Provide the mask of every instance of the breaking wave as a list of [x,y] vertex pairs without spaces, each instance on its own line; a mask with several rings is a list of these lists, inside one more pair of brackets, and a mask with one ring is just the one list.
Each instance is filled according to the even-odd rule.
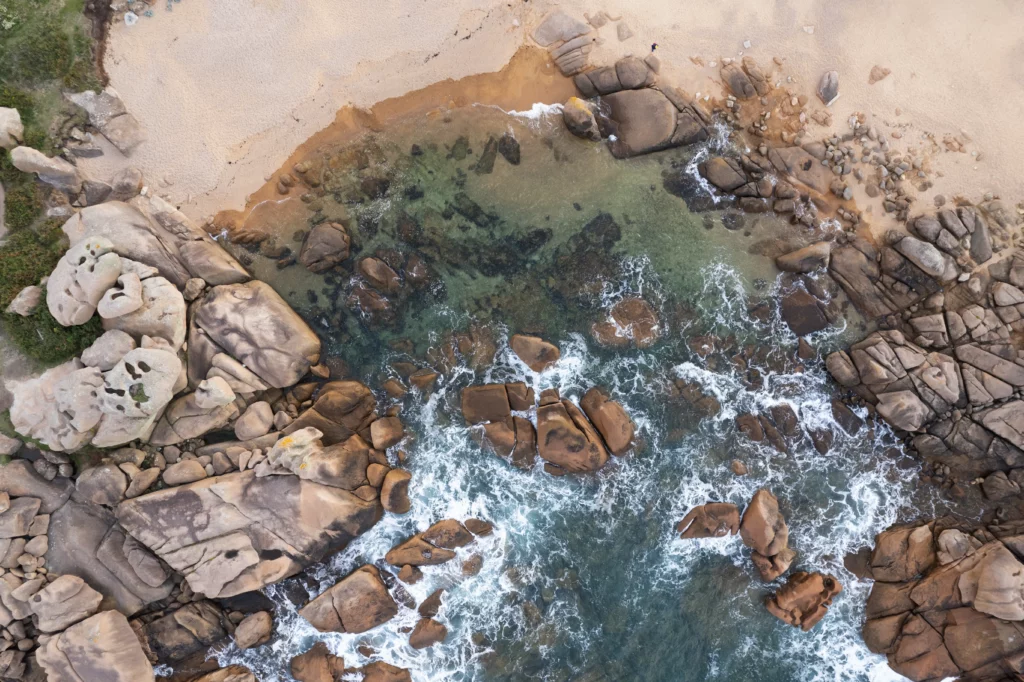
[[[289,681],[288,661],[320,639],[351,668],[378,659],[410,669],[416,681],[517,680],[840,680],[877,682],[897,679],[881,657],[867,652],[859,633],[868,586],[845,570],[843,556],[871,543],[875,534],[905,515],[916,492],[912,472],[900,470],[888,450],[899,444],[884,427],[848,435],[833,420],[829,379],[821,368],[763,367],[761,387],[752,390],[732,363],[712,365],[686,349],[685,339],[669,339],[649,351],[628,351],[610,357],[579,334],[557,339],[563,356],[557,365],[538,375],[501,344],[493,366],[478,375],[463,365],[442,378],[430,397],[411,396],[401,416],[416,439],[407,445],[412,511],[403,517],[389,514],[342,552],[298,578],[267,588],[266,594],[277,603],[275,640],[261,648],[240,652],[232,644],[216,653],[222,664],[244,663],[264,682]],[[576,400],[592,385],[604,385],[637,423],[639,448],[592,476],[555,478],[537,467],[521,472],[474,442],[459,413],[459,391],[472,382],[522,380],[538,391],[551,387]],[[378,563],[392,546],[441,518],[491,520],[495,533],[459,550],[456,561],[423,569],[423,581],[402,587],[417,604],[439,587],[446,590],[439,618],[450,630],[446,641],[420,652],[408,646],[408,631],[419,619],[414,606],[402,606],[395,619],[363,635],[320,634],[296,614],[300,606],[364,563]],[[793,569],[832,572],[845,586],[825,620],[806,634],[769,616],[762,603],[774,586],[761,584],[740,539],[680,540],[673,527],[692,506],[719,500],[743,505],[759,487],[768,487],[779,497],[798,556]],[[796,342],[776,317],[766,326],[750,317],[741,277],[724,264],[712,264],[703,270],[704,288],[695,304],[705,326],[738,335],[749,334],[781,354]],[[806,436],[787,455],[736,434],[735,415],[762,412],[782,402],[793,406],[804,429],[831,428],[836,438],[828,454],[820,456]],[[722,406],[719,414],[670,430],[668,425],[679,406],[666,400],[667,389],[676,378],[697,383]],[[645,260],[626,260],[620,282],[607,286],[601,296],[605,304],[639,292],[657,302],[660,284]],[[484,557],[483,570],[473,577],[462,576],[462,561],[474,553]],[[735,477],[728,465],[735,458],[745,461],[750,473]]]

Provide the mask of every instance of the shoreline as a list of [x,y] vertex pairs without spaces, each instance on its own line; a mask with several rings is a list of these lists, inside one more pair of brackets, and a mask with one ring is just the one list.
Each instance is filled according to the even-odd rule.
[[[288,149],[311,122],[328,116],[338,89],[301,99],[300,109],[319,103],[319,113],[291,126],[274,119],[290,95],[279,93],[278,109],[250,110],[242,94],[225,92],[220,102],[206,103],[198,128],[208,125],[207,138],[180,139],[195,121],[162,135],[127,160],[150,164],[171,148],[181,153],[166,174],[131,181],[130,198],[91,202],[84,198],[86,178],[75,177],[64,186],[40,172],[40,178],[75,203],[64,229],[73,244],[51,275],[52,282],[104,277],[96,295],[79,301],[72,286],[24,287],[64,327],[81,326],[99,314],[106,330],[98,342],[65,364],[13,386],[10,419],[19,434],[37,438],[56,452],[139,445],[129,462],[113,459],[85,472],[66,455],[23,460],[21,476],[69,479],[90,502],[131,511],[119,518],[127,533],[185,576],[188,588],[162,577],[161,597],[188,603],[194,593],[214,600],[256,590],[303,570],[307,561],[270,566],[281,557],[275,541],[260,535],[232,540],[253,551],[254,559],[235,575],[207,573],[208,567],[172,564],[177,555],[141,521],[146,505],[169,504],[160,516],[174,516],[175,486],[205,489],[204,478],[223,477],[229,482],[273,474],[299,486],[301,457],[318,457],[322,445],[363,451],[357,476],[341,481],[334,473],[315,484],[347,490],[361,534],[380,520],[380,508],[400,516],[411,510],[407,495],[417,450],[405,471],[406,452],[418,436],[403,424],[404,381],[428,393],[462,358],[473,373],[495,364],[500,345],[475,317],[465,332],[455,332],[417,356],[411,335],[390,348],[417,361],[391,364],[385,382],[387,412],[378,413],[374,379],[349,379],[353,347],[325,350],[346,321],[358,320],[353,335],[413,314],[411,305],[431,284],[446,284],[436,254],[446,254],[457,271],[515,279],[505,258],[471,260],[479,251],[517,251],[529,263],[529,240],[500,241],[492,229],[497,219],[464,193],[443,210],[403,216],[394,242],[365,247],[379,225],[336,218],[319,208],[309,230],[294,231],[299,253],[274,243],[279,222],[268,222],[268,231],[243,234],[258,207],[295,198],[311,205],[333,199],[344,214],[349,203],[339,170],[374,168],[343,154],[360,135],[425,121],[451,135],[456,109],[482,106],[526,110],[539,101],[566,102],[558,121],[578,140],[610,162],[701,144],[727,129],[730,144],[708,145],[687,169],[697,168],[697,191],[674,163],[661,174],[662,189],[686,202],[713,186],[715,215],[703,216],[710,230],[716,217],[730,231],[765,213],[777,219],[792,240],[759,254],[778,267],[775,288],[746,312],[766,326],[778,325],[786,335],[738,349],[734,337],[683,338],[713,373],[737,372],[745,395],[771,392],[768,355],[796,337],[796,352],[781,361],[797,375],[812,361],[829,395],[813,421],[800,404],[763,404],[725,420],[729,436],[783,456],[798,446],[823,457],[866,425],[882,427],[897,445],[884,455],[913,455],[914,468],[898,466],[958,515],[982,510],[988,530],[944,521],[902,530],[896,525],[872,538],[869,546],[844,557],[861,594],[873,580],[862,638],[869,651],[887,656],[892,669],[913,679],[941,679],[955,674],[987,679],[984,667],[964,650],[984,648],[1008,667],[1024,650],[990,651],[981,627],[1024,620],[1024,252],[1020,252],[1024,178],[1013,165],[1016,129],[1000,129],[1012,106],[994,115],[949,101],[935,113],[923,111],[951,71],[937,63],[924,89],[930,92],[916,107],[886,110],[905,95],[897,90],[907,70],[917,79],[921,54],[896,68],[874,66],[870,84],[855,83],[865,59],[823,48],[798,64],[792,58],[745,54],[677,57],[684,48],[671,41],[658,60],[641,50],[622,57],[623,43],[643,48],[649,26],[668,20],[665,6],[649,7],[648,16],[593,17],[566,28],[581,12],[567,4],[559,38],[542,49],[525,44],[554,14],[535,9],[503,10],[493,19],[453,0],[443,10],[457,13],[459,43],[484,40],[489,30],[503,34],[494,56],[520,45],[502,68],[402,90],[427,74],[475,70],[482,64],[458,63],[453,50],[416,75],[388,81],[385,90],[404,91],[368,105],[381,91],[360,61],[347,74],[361,83],[334,119]],[[539,456],[552,477],[598,470],[642,442],[623,403],[592,386],[579,402],[560,396],[560,385],[535,393],[524,381],[470,385],[460,390],[466,424],[485,425],[483,442],[498,454]],[[782,621],[810,631],[843,587],[833,575],[823,574],[843,554],[828,559],[805,549],[797,569],[788,574],[797,554],[788,545],[788,521],[796,528],[809,522],[774,498],[764,481],[742,514],[737,505],[717,502],[722,488],[700,491],[708,503],[692,507],[684,519],[700,519],[689,537],[722,537],[726,526],[754,551],[750,557],[764,584],[787,579],[765,606]],[[612,255],[622,234],[611,212],[598,216],[579,233],[602,241],[582,243],[552,261],[558,268],[536,291],[573,300],[602,262],[583,257],[592,252]],[[509,132],[490,135],[483,152],[475,157],[466,134],[459,137],[445,157],[452,165],[425,171],[457,186],[472,172],[497,178],[520,163],[520,142]],[[657,342],[637,330],[661,330],[661,320],[644,297],[620,300],[590,330],[597,344],[642,349]],[[283,298],[270,275],[247,269],[258,252],[279,269],[303,266],[331,287],[324,297],[307,289],[307,300],[314,309]],[[537,375],[560,360],[563,337],[525,336],[521,319],[509,344],[517,357]],[[931,572],[964,574],[947,596],[911,605],[890,604],[885,590],[909,590]],[[816,334],[863,313],[864,337],[828,353]],[[99,408],[80,413],[61,404],[86,379],[108,386]],[[442,643],[448,634],[428,609],[408,639],[414,649]],[[491,534],[493,519],[437,520],[425,533]],[[587,38],[577,50],[590,61],[573,78],[558,73],[560,42]],[[371,200],[400,196],[390,179],[362,176],[358,190]],[[700,382],[674,383],[681,398],[709,409],[719,404]],[[838,101],[835,93],[814,98],[822,65],[840,65]],[[84,569],[61,558],[66,543],[58,524],[48,570],[73,573]],[[385,560],[415,582],[416,557],[393,545]],[[184,102],[162,100],[140,108],[141,121],[148,126]],[[980,134],[928,130],[962,112]],[[256,513],[279,502],[270,476],[264,497],[239,495]],[[555,430],[575,427],[591,445],[583,454]],[[842,36],[844,9],[815,14]],[[118,608],[134,614],[154,600],[140,592]],[[118,161],[113,153],[80,164],[87,174]],[[233,143],[222,126],[233,121],[253,128]],[[234,255],[207,234],[222,233],[245,248]],[[371,591],[388,595],[387,581],[370,565]],[[978,185],[989,157],[999,172],[991,187]],[[484,562],[482,554],[463,564],[462,576],[477,576]],[[411,157],[424,154],[418,140],[394,146]],[[500,299],[482,302],[493,318],[505,320]],[[23,558],[27,579],[44,560],[37,554]],[[768,21],[758,42],[792,25]],[[723,34],[742,31],[759,17],[757,9]],[[217,203],[218,213],[193,221],[187,214]],[[821,25],[795,23],[805,38],[820,35]],[[561,204],[573,188],[548,181]],[[664,29],[671,36],[691,35],[697,24]],[[237,440],[208,442],[207,434],[232,432]],[[293,86],[267,71],[260,84]],[[1013,88],[1011,65],[993,75]],[[920,628],[935,634],[921,655]],[[734,459],[732,474],[747,476],[746,464]],[[11,154],[30,173],[25,149]],[[487,235],[460,243],[456,231]],[[213,182],[196,200],[186,190]],[[138,92],[129,90],[124,103],[134,111]],[[954,635],[966,622],[980,628],[974,633]],[[994,31],[992,44],[1002,50],[1004,32]],[[143,634],[159,644],[160,625]],[[992,80],[982,88],[985,98],[998,91]],[[949,23],[950,2],[935,11]],[[167,85],[161,78],[145,78],[148,87]],[[710,22],[725,17],[719,9],[704,16]],[[907,507],[905,515],[921,516],[922,506]],[[536,424],[511,412],[534,412]],[[997,133],[1005,146],[987,149]],[[693,266],[692,251],[676,259]],[[543,243],[552,232],[531,231]],[[174,170],[192,167],[184,180]]]
[[[137,165],[156,188],[192,218],[200,221],[220,210],[238,210],[296,148],[333,122],[343,106],[366,108],[438,82],[498,72],[523,45],[533,44],[526,31],[554,7],[578,17],[601,9],[576,0],[558,5],[543,2],[513,9],[498,4],[489,10],[467,0],[448,0],[428,19],[401,6],[387,10],[392,16],[375,16],[370,36],[356,36],[333,8],[318,8],[290,24],[282,11],[267,7],[253,8],[234,0],[209,9],[185,2],[129,28],[115,17],[105,60],[111,83],[157,143],[146,142],[127,160],[109,147],[104,157],[82,163],[102,178],[127,165]],[[671,3],[655,3],[642,9],[608,4],[603,9],[629,27],[633,37],[621,42],[611,21],[599,30],[591,63],[610,63],[627,54],[645,55],[656,41],[675,82],[695,93],[721,83],[717,73],[722,59],[750,54],[764,63],[779,55],[794,79],[811,97],[819,74],[834,68],[840,72],[840,98],[832,105],[833,129],[841,131],[851,113],[867,112],[914,147],[965,132],[966,153],[982,152],[983,160],[967,165],[960,153],[937,153],[935,193],[970,196],[992,192],[1024,198],[1024,173],[1013,149],[1023,144],[1013,111],[996,93],[1013,93],[1020,85],[1012,27],[1024,20],[1024,8],[1015,5],[969,9],[953,1],[905,3],[886,12],[832,6],[811,0],[787,4],[786,11],[749,2],[729,8],[703,0],[682,20]],[[893,73],[869,86],[869,71],[876,63]],[[899,47],[910,42],[917,46],[912,57]],[[371,13],[370,7],[359,5],[348,14]],[[391,20],[396,29],[386,32],[378,26]],[[244,38],[234,49],[223,43]],[[314,48],[298,49],[304,40]],[[279,55],[271,60],[268,45]]]
[[216,234],[241,226],[255,207],[266,201],[285,199],[292,194],[290,190],[283,193],[278,191],[278,182],[281,176],[290,172],[293,166],[319,148],[329,145],[339,145],[349,142],[366,133],[383,130],[400,119],[418,116],[442,116],[445,110],[476,105],[498,107],[506,111],[530,108],[534,103],[548,100],[561,102],[576,93],[572,79],[562,76],[553,66],[546,52],[540,48],[526,46],[517,50],[508,63],[497,72],[473,75],[457,80],[448,79],[377,103],[366,109],[347,106],[338,111],[333,121],[295,149],[278,168],[268,175],[260,185],[245,197],[245,206],[240,210],[227,208],[216,213],[211,222],[210,231]]

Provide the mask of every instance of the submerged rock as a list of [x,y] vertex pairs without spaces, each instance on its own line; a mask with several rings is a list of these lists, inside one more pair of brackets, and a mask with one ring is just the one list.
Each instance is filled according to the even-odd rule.
[[614,347],[633,345],[641,350],[653,345],[663,333],[657,313],[647,300],[639,298],[626,298],[615,304],[611,309],[607,319],[594,324],[591,329],[592,334],[596,341],[603,345]]
[[303,242],[298,259],[300,263],[315,273],[323,273],[334,267],[349,257],[351,240],[346,228],[340,223],[330,222],[316,225],[307,234]]
[[736,505],[728,503],[708,503],[690,510],[677,526],[676,530],[683,539],[721,537],[738,534],[740,527],[740,514]]

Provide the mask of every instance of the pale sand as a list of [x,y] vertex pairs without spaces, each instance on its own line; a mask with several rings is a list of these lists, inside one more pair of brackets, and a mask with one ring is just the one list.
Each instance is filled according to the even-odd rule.
[[[103,158],[82,161],[87,171],[102,179],[127,163],[139,167],[154,188],[200,220],[221,209],[238,209],[304,141],[331,123],[342,106],[366,107],[443,80],[500,70],[522,45],[532,44],[528,33],[556,3],[482,0],[304,2],[296,0],[183,0],[168,14],[158,2],[155,16],[129,28],[118,22],[111,30],[105,66],[113,84],[150,136],[127,160],[111,148]],[[569,0],[556,6],[579,18],[603,10],[627,23],[636,35],[620,43],[614,21],[599,30],[603,41],[590,60],[601,66],[629,53],[645,55],[655,41],[667,76],[692,92],[721,93],[717,67],[698,68],[689,59],[697,54],[707,63],[747,53],[767,67],[777,55],[796,82],[782,85],[810,95],[824,70],[839,71],[841,98],[832,105],[835,132],[844,133],[850,113],[865,112],[883,129],[903,131],[894,149],[923,148],[922,133],[967,134],[982,160],[960,153],[937,152],[929,163],[939,176],[924,201],[936,193],[974,197],[991,190],[1014,203],[1024,197],[1024,127],[1019,122],[1024,100],[1024,2],[1002,1],[925,0],[838,2],[834,0],[745,1],[703,0],[651,0],[646,2]],[[507,104],[528,105],[524,98],[544,90],[520,89],[503,97]],[[868,73],[876,63],[893,71],[884,81],[868,86]],[[551,95],[561,98],[568,90],[548,75]],[[501,95],[493,89],[481,98]]]

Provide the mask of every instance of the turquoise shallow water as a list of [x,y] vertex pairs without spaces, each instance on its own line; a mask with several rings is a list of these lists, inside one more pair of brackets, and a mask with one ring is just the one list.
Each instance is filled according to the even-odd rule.
[[[701,186],[692,169],[703,150],[676,150],[626,162],[564,133],[556,116],[470,108],[437,118],[408,121],[348,148],[319,150],[332,175],[325,196],[307,204],[294,199],[261,207],[251,220],[274,225],[281,244],[297,250],[294,233],[308,228],[307,217],[348,220],[357,254],[326,278],[255,255],[253,269],[288,298],[324,338],[326,351],[377,390],[395,360],[421,363],[453,331],[475,325],[496,339],[494,364],[476,369],[459,359],[427,400],[413,393],[403,400],[403,420],[416,439],[405,447],[413,477],[411,514],[389,516],[340,554],[303,575],[266,591],[278,603],[276,640],[254,651],[222,650],[221,661],[248,664],[264,682],[288,679],[287,661],[321,638],[353,668],[370,660],[357,650],[369,646],[378,658],[413,670],[413,680],[879,680],[896,678],[860,643],[859,630],[867,588],[843,568],[844,555],[872,542],[874,534],[903,517],[932,509],[890,433],[879,431],[848,436],[832,421],[829,380],[815,361],[802,368],[794,357],[796,340],[778,320],[774,294],[779,285],[769,258],[750,253],[795,229],[769,216],[748,217],[738,230],[735,218]],[[474,382],[516,380],[576,398],[597,383],[625,405],[637,425],[642,447],[592,476],[553,478],[540,469],[522,472],[478,447],[458,413],[459,391]],[[441,518],[482,517],[495,523],[496,534],[461,551],[483,555],[484,569],[471,579],[461,575],[461,561],[426,569],[424,581],[405,588],[418,602],[439,587],[448,589],[439,617],[450,630],[445,643],[420,652],[408,647],[404,629],[418,620],[413,608],[364,635],[321,635],[295,614],[297,606],[363,563],[378,563],[392,545]],[[846,587],[823,622],[808,634],[780,623],[762,607],[773,586],[761,584],[739,538],[684,542],[673,528],[691,506],[721,499],[743,505],[757,488],[766,486],[779,497],[798,556],[794,569],[829,571]],[[393,321],[363,320],[346,306],[355,259],[382,249],[421,254],[435,275],[432,286],[396,301]],[[787,456],[738,435],[733,418],[744,411],[762,412],[781,401],[794,405],[805,428],[833,427],[837,442],[823,456],[803,437]],[[657,307],[665,334],[660,342],[647,350],[601,348],[588,332],[616,301],[639,294]],[[764,348],[755,384],[722,353],[702,359],[690,349],[689,340],[707,332]],[[542,374],[532,372],[507,348],[507,337],[520,330],[540,334],[562,347],[562,361]],[[519,141],[522,162],[515,167],[498,154],[490,173],[476,173],[488,139],[509,132]],[[722,404],[719,414],[704,418],[672,392],[675,379],[695,382]],[[823,350],[840,343],[842,328],[811,339]],[[734,457],[746,461],[750,474],[737,478],[728,468]]]

